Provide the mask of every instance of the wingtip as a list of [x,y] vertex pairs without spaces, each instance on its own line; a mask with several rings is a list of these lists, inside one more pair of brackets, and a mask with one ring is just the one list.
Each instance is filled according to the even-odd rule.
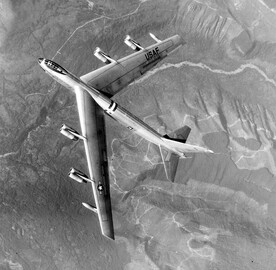
[[110,240],[115,240],[115,238],[114,231],[112,230],[107,230],[109,231],[104,231],[102,232],[103,236],[104,236]]

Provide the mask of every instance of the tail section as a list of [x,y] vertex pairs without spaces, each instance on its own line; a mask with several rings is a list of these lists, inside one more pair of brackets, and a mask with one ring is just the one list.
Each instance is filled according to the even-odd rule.
[[177,171],[179,159],[180,157],[185,158],[185,153],[213,153],[213,151],[203,147],[186,143],[186,142],[191,131],[191,127],[185,126],[169,134],[163,135],[162,139],[165,144],[164,146],[159,145],[160,152],[165,172],[167,179],[173,182]]
[[[167,179],[173,182],[174,182],[179,160],[179,155],[176,154],[161,146],[159,146],[163,164]],[[188,137],[191,131],[191,127],[185,126],[169,134],[164,135],[163,138],[170,140],[173,140],[178,141],[182,143],[186,143]]]
[[199,152],[200,153],[213,153],[213,151],[209,149],[200,146],[189,144],[186,143],[186,142],[191,131],[191,127],[185,126],[173,132],[168,135],[164,135],[162,139],[165,142],[169,149],[173,149],[177,152],[183,153],[189,153],[187,152],[195,153]]

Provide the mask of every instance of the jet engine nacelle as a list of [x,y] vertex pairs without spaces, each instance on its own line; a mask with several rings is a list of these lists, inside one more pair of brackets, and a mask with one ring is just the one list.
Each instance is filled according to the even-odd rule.
[[150,35],[152,39],[154,39],[156,43],[158,43],[162,41],[163,40],[158,39],[154,34],[150,33],[148,34]]
[[86,175],[82,172],[74,168],[71,168],[68,174],[70,178],[80,183],[84,183],[91,182],[91,181],[88,177],[87,175]]
[[98,59],[106,64],[109,64],[115,61],[116,60],[114,60],[108,55],[104,52],[98,47],[97,47],[94,52],[94,54]]
[[79,135],[79,133],[77,131],[70,127],[64,124],[63,124],[60,129],[60,133],[67,137],[68,138],[72,140],[76,141],[80,138],[79,137],[75,135]]
[[82,205],[88,209],[88,210],[93,211],[93,212],[98,214],[97,208],[96,207],[84,202],[82,202]]
[[126,45],[130,47],[132,49],[136,51],[140,51],[140,50],[144,49],[139,43],[134,40],[128,35],[127,35],[124,41]]

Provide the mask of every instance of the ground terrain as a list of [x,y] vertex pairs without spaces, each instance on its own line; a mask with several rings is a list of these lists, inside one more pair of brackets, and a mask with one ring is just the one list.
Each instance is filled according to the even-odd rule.
[[[1,21],[0,26],[0,98],[0,186],[0,270],[39,269],[189,269],[251,269],[274,270],[276,263],[276,193],[276,106],[276,37],[276,6],[273,0],[238,0],[124,1],[120,0],[108,1],[13,1],[3,0],[0,4]],[[93,202],[89,188],[67,180],[67,172],[72,165],[87,172],[83,144],[70,142],[59,134],[59,127],[64,122],[75,128],[79,127],[75,98],[71,93],[56,83],[38,67],[37,57],[51,58],[78,76],[102,66],[92,54],[97,45],[116,59],[131,53],[130,49],[123,45],[124,36],[128,33],[145,46],[153,42],[148,35],[149,30],[162,39],[177,33],[184,39],[185,45],[148,73],[114,97],[117,102],[163,134],[168,133],[188,124],[192,129],[188,142],[208,147],[216,154],[197,154],[179,162],[175,183],[167,182],[161,172],[161,160],[156,147],[125,129],[111,119],[106,119],[111,183],[111,191],[116,240],[112,242],[101,236],[97,218],[81,206],[82,201]]]

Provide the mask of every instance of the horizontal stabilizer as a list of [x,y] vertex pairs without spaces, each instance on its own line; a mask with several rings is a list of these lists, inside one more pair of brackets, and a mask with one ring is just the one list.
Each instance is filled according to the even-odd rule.
[[169,139],[175,139],[177,141],[181,142],[186,143],[186,142],[191,131],[191,129],[190,127],[185,125],[185,126],[167,135],[165,135],[162,137]]

